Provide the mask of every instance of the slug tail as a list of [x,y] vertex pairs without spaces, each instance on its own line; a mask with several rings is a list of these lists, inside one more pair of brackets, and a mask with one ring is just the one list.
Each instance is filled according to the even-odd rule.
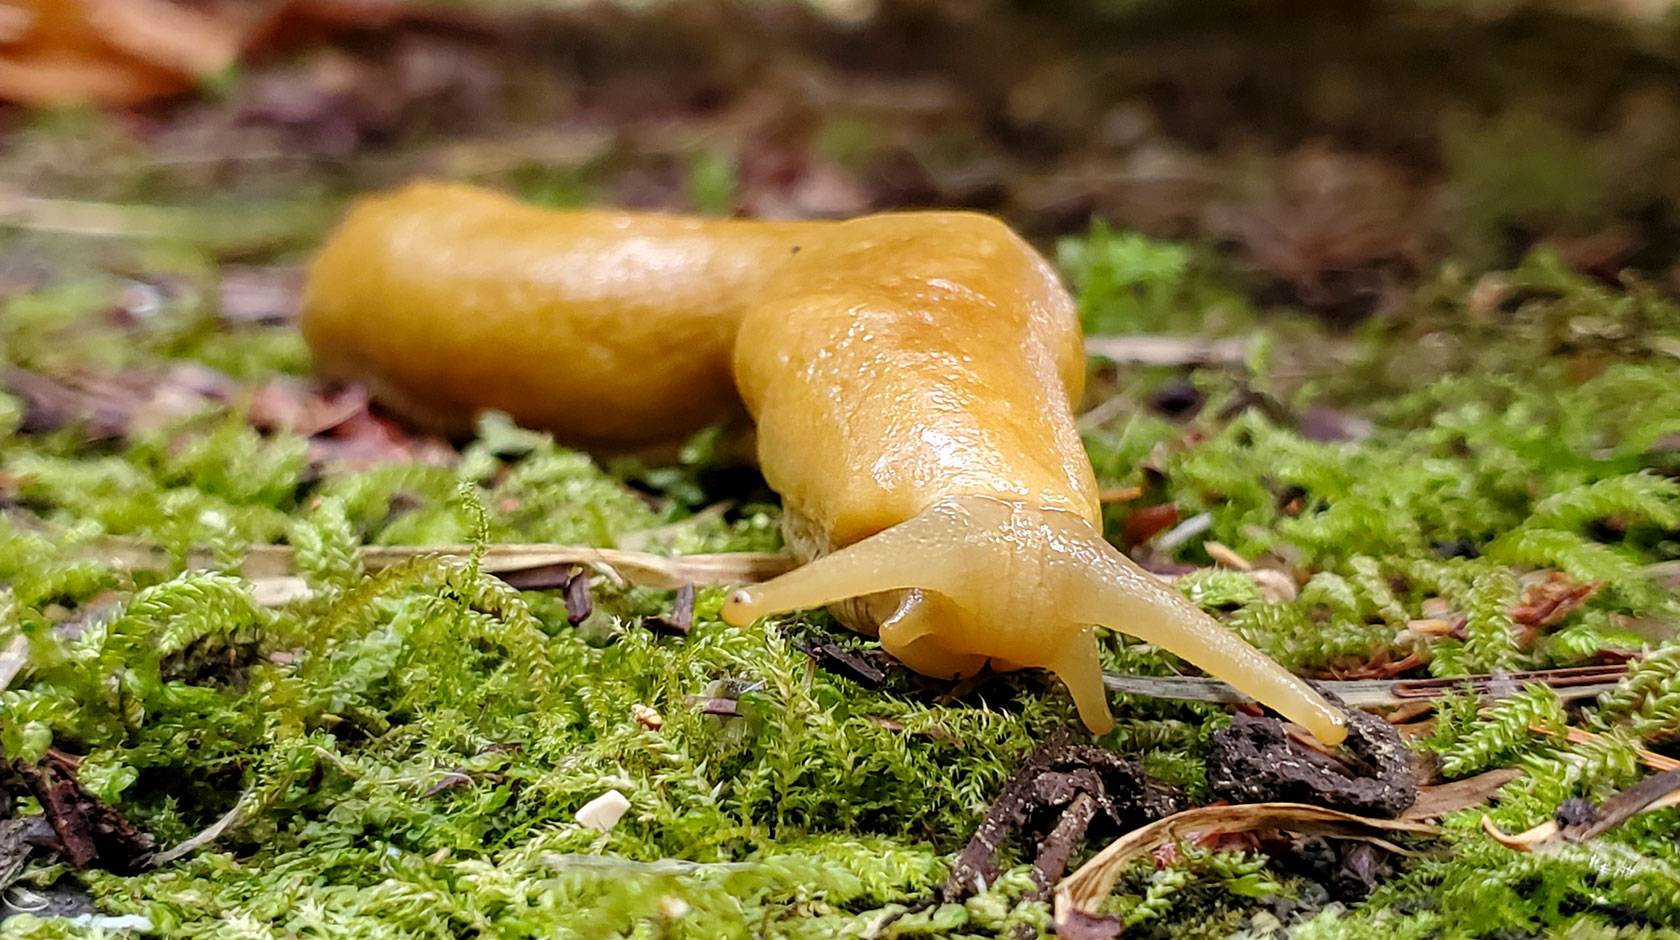
[[1092,544],[1070,593],[1070,613],[1076,620],[1111,628],[1169,651],[1302,726],[1327,745],[1339,745],[1346,737],[1345,716],[1317,691],[1198,608],[1175,589],[1145,571],[1098,537],[1090,536]]

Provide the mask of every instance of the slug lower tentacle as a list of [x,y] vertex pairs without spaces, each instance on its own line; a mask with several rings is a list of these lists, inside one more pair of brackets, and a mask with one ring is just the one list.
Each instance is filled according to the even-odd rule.
[[743,405],[755,423],[760,469],[784,502],[784,528],[804,567],[730,597],[724,617],[740,625],[768,614],[825,605],[919,672],[952,678],[982,669],[1047,668],[1063,679],[1092,730],[1111,727],[1093,629],[1108,627],[1159,644],[1335,743],[1343,739],[1342,714],[1307,686],[1119,553],[1102,538],[1095,480],[1072,417],[1086,369],[1076,309],[1046,262],[1001,222],[968,212],[920,212],[810,223],[709,222],[648,214],[546,212],[468,187],[428,185],[363,203],[313,262],[301,325],[324,371],[368,381],[382,398],[434,426],[457,429],[477,409],[498,408],[576,442],[606,447],[639,445],[691,431]]
[[[1269,703],[1325,741],[1340,741],[1343,716],[1300,680],[1217,623],[1178,593],[1122,556],[1083,519],[1065,511],[1037,509],[980,495],[941,501],[915,517],[761,585],[737,590],[722,611],[729,622],[743,626],[770,614],[832,605],[851,597],[922,589],[902,596],[895,617],[881,624],[882,647],[904,661],[929,663],[921,671],[952,676],[970,674],[987,662],[1000,669],[1039,667],[1051,670],[1066,684],[1089,728],[1105,732],[1111,725],[1092,625],[1112,628],[1164,648],[1258,700]],[[943,603],[919,616],[929,598],[930,591]],[[931,641],[937,649],[931,657],[916,647]]]

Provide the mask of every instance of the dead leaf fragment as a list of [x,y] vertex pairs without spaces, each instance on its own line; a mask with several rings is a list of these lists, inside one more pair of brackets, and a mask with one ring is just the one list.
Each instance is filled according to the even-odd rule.
[[639,724],[646,729],[656,731],[662,728],[664,721],[659,712],[651,707],[637,702],[631,706],[631,716]]
[[1543,580],[1526,585],[1516,605],[1511,611],[1512,618],[1519,631],[1519,638],[1525,646],[1533,643],[1544,629],[1560,623],[1581,607],[1600,590],[1601,582],[1579,581],[1562,572],[1550,572]]
[[666,635],[686,637],[692,631],[694,616],[695,588],[693,583],[685,583],[678,588],[670,615],[657,615],[643,618],[641,622],[643,627],[653,632]]
[[1099,492],[1099,502],[1105,505],[1128,502],[1140,498],[1143,494],[1143,488],[1136,486],[1120,487],[1105,488]]
[[465,785],[472,781],[472,777],[463,772],[453,770],[446,773],[438,780],[429,786],[421,794],[421,799],[428,799],[445,791]]
[[1254,565],[1234,550],[1220,542],[1210,539],[1203,542],[1202,546],[1209,556],[1217,564],[1245,572],[1254,572]]
[[75,776],[79,758],[53,749],[37,764],[14,763],[13,767],[39,802],[56,837],[58,851],[71,867],[80,869],[95,867],[120,873],[136,872],[148,863],[154,848],[153,838],[136,827],[112,807],[98,800],[81,787]]
[[1065,921],[1058,921],[1056,936],[1062,940],[1112,940],[1123,934],[1124,922],[1114,915],[1093,914],[1078,910],[1073,910]]
[[80,3],[59,3],[60,9],[83,7],[87,27],[104,42],[139,60],[187,79],[212,75],[233,64],[243,38],[237,25],[231,17],[221,18],[166,0],[84,0]]
[[1298,594],[1296,582],[1287,573],[1273,569],[1261,568],[1248,572],[1265,600],[1276,603],[1285,603],[1294,601]]
[[264,383],[252,393],[247,412],[247,419],[253,426],[263,430],[291,432],[306,437],[312,437],[342,425],[369,408],[369,400],[365,390],[356,385],[324,391],[312,385],[291,378],[276,378]]
[[1502,787],[1521,776],[1523,772],[1514,768],[1498,768],[1475,776],[1438,785],[1421,787],[1417,801],[1398,818],[1417,821],[1437,819],[1456,811],[1485,804],[1491,801]]
[[297,267],[228,266],[223,267],[220,274],[218,313],[223,321],[236,325],[271,325],[292,322],[296,317],[301,303],[304,284],[304,271]]
[[124,106],[186,91],[198,80],[225,70],[237,57],[243,40],[240,20],[165,0],[11,0],[10,9],[22,11],[28,19],[13,17],[7,40],[0,48],[0,99],[40,106],[91,103]]
[[1680,770],[1670,770],[1650,777],[1607,799],[1599,808],[1594,818],[1563,827],[1561,834],[1566,841],[1578,843],[1586,841],[1617,827],[1639,813],[1667,806],[1680,805]]
[[868,689],[880,689],[885,683],[889,661],[882,657],[877,657],[850,649],[837,643],[813,643],[800,643],[799,648],[818,665],[828,671],[845,677]]
[[1131,545],[1138,545],[1147,542],[1163,531],[1167,530],[1179,522],[1179,510],[1176,504],[1170,503],[1139,508],[1127,515],[1124,524],[1125,541]]

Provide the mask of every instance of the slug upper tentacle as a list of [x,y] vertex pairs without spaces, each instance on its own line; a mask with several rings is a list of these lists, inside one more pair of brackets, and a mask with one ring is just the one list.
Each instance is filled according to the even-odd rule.
[[1071,413],[1085,381],[1083,347],[1075,305],[1043,258],[998,220],[963,211],[884,214],[840,222],[703,221],[651,214],[544,211],[470,187],[422,185],[360,204],[320,253],[311,269],[301,325],[323,371],[364,380],[388,403],[439,428],[459,429],[477,409],[495,408],[570,440],[607,449],[666,441],[745,409],[754,421],[760,469],[783,499],[790,544],[806,566],[730,597],[724,616],[738,625],[771,613],[830,605],[849,627],[880,635],[884,648],[918,671],[947,678],[992,668],[1046,667],[1065,681],[1087,726],[1102,731],[1111,725],[1093,631],[1099,624],[1152,642],[1227,681],[1334,744],[1343,738],[1341,715],[1318,694],[1123,556],[1102,538],[1096,483]]

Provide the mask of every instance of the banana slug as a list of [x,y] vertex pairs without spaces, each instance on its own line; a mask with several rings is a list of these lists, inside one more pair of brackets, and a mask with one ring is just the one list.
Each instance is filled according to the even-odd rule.
[[828,605],[851,629],[878,635],[885,650],[923,674],[956,678],[982,669],[1048,668],[1067,686],[1086,726],[1101,733],[1112,726],[1093,631],[1100,624],[1169,650],[1335,744],[1345,737],[1342,714],[1312,689],[1120,553],[1102,537],[1094,476],[1072,418],[1084,377],[1083,343],[1074,305],[1046,261],[999,220],[962,211],[883,214],[836,222],[708,221],[638,212],[551,212],[464,185],[419,184],[358,203],[316,256],[310,269],[301,326],[323,373],[363,380],[392,407],[437,429],[461,429],[478,409],[494,408],[570,440],[603,447],[642,445],[697,429],[744,406],[756,425],[758,462],[767,481],[783,498],[787,539],[804,566],[728,597],[723,617],[737,626],[777,613]]

